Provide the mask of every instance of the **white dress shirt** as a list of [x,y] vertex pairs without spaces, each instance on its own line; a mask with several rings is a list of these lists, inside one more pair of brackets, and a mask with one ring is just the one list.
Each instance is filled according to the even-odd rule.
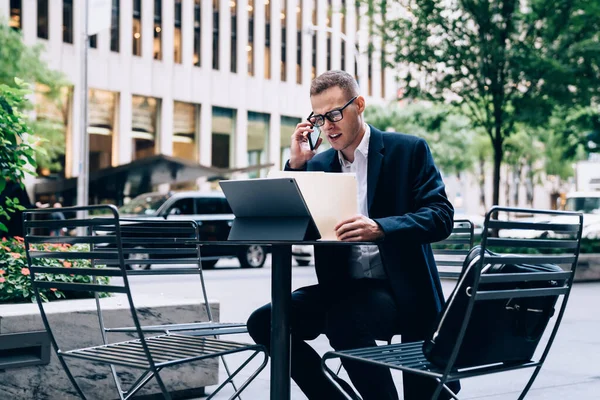
[[[356,174],[358,190],[357,194],[358,198],[358,214],[368,217],[367,183],[368,171],[368,156],[370,133],[370,129],[369,125],[365,124],[366,129],[363,138],[354,153],[354,161],[351,163],[345,159],[341,151],[338,151],[338,155],[341,166],[343,172]],[[386,279],[386,274],[382,262],[378,247],[373,245],[360,245],[356,246],[352,246],[352,251],[350,261],[351,276],[356,279],[365,278]]]

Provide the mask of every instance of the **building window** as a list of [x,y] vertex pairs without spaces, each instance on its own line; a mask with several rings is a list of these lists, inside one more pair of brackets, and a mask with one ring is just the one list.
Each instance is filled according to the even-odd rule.
[[248,68],[248,76],[254,76],[254,0],[249,0],[248,9],[248,43],[246,47],[247,54]]
[[63,0],[63,42],[68,43],[73,43],[73,0]]
[[[332,36],[331,32],[327,32],[327,68],[328,72],[332,67]],[[332,28],[332,1],[328,0],[327,4],[328,6],[327,10],[326,25],[328,28]]]
[[[311,76],[313,80],[316,76],[316,66],[317,62],[316,62],[317,40],[317,33],[313,31],[312,40],[312,71]],[[312,17],[312,25],[315,26],[317,25],[317,0],[314,0],[313,4]]]
[[9,26],[14,29],[22,29],[22,0],[10,0],[10,17]]
[[87,131],[89,136],[89,151],[90,171],[96,171],[100,169],[107,168],[112,165],[113,133],[113,127],[115,119],[115,100],[116,96],[114,92],[91,89],[89,91],[89,118]]
[[[248,112],[247,142],[248,162],[248,166],[266,164],[268,160],[268,152],[269,124],[270,115],[261,113],[252,112]],[[259,171],[254,171],[249,173],[249,178],[254,178],[259,177]]]
[[[355,21],[356,25],[355,27],[358,33],[359,30],[360,32],[360,0],[355,0]],[[357,57],[354,57],[354,64],[355,78],[358,82],[359,81],[359,77],[358,64]]]
[[221,168],[231,168],[231,162],[234,158],[234,145],[235,130],[236,110],[232,109],[217,107],[212,107],[212,165]]
[[95,34],[96,35],[91,35],[89,38],[89,47],[92,48],[97,48],[97,35]]
[[197,144],[199,120],[199,105],[175,101],[174,106],[173,131],[173,156],[192,161],[198,161],[198,157],[199,153]]
[[119,52],[120,48],[119,36],[120,26],[120,0],[112,0],[112,6],[111,29],[111,39],[110,47],[111,51]]
[[48,19],[49,15],[48,6],[48,0],[37,0],[37,38],[48,39],[48,23],[49,23]]
[[230,54],[230,71],[236,74],[237,70],[237,6],[235,0],[231,0],[230,3],[231,28]]
[[[346,45],[347,43],[345,39],[344,39],[341,46],[341,62],[340,67],[342,71],[346,71]],[[346,0],[342,0],[342,4],[341,21],[341,29],[343,34],[346,34]]]
[[213,51],[212,68],[218,71],[219,67],[219,0],[213,0]]
[[201,43],[201,0],[195,0],[194,11],[194,59],[193,61],[195,66],[201,66],[201,48],[202,50]]
[[142,26],[141,18],[142,12],[142,4],[141,0],[133,0],[133,48],[132,53],[136,56],[141,56],[142,54],[141,38]]
[[157,112],[159,100],[151,97],[137,96],[132,96],[132,138],[133,142],[132,151],[133,149],[132,159],[134,160],[152,156],[156,154],[157,148],[156,144],[157,130]]
[[287,38],[286,34],[287,30],[287,0],[282,0],[280,4],[282,8],[280,13],[281,25],[281,68],[280,66],[281,72],[281,81],[287,81],[286,70],[286,52]]
[[290,159],[291,138],[295,130],[297,124],[303,121],[299,118],[283,116],[281,117],[280,140],[280,155],[281,165],[284,165],[286,161]]
[[264,61],[264,68],[265,66],[264,75],[265,80],[271,78],[270,70],[271,70],[270,62],[271,58],[270,46],[271,30],[271,6],[270,1],[265,0],[265,38]]
[[303,38],[302,21],[302,15],[301,0],[297,0],[296,6],[297,26],[297,53],[296,76],[296,81],[298,84],[302,84],[302,42]]
[[157,60],[162,60],[162,0],[154,0],[154,28],[153,53],[153,58]]
[[182,63],[182,5],[181,0],[175,0],[174,11],[174,28],[174,63]]

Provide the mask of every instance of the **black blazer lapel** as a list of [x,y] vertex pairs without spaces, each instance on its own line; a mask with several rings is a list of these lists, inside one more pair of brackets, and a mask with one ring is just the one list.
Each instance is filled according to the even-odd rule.
[[382,132],[370,126],[371,133],[369,142],[368,159],[367,191],[368,209],[370,214],[380,172],[384,157],[384,153],[383,136]]
[[329,170],[324,171],[327,172],[334,172],[338,173],[342,172],[341,164],[340,164],[338,152],[337,151],[333,151],[333,156],[329,165]]

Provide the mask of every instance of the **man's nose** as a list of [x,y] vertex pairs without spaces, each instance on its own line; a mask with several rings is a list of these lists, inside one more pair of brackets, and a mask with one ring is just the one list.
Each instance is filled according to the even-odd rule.
[[323,126],[323,130],[327,131],[329,130],[331,130],[335,127],[335,123],[330,121],[329,119],[325,118],[325,122]]

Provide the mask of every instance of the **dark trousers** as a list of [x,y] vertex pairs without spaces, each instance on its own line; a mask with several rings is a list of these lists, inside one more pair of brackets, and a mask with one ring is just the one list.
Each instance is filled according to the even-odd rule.
[[[363,279],[344,282],[343,288],[325,290],[320,284],[301,288],[292,293],[291,312],[290,320],[292,336],[291,345],[291,376],[309,399],[335,400],[344,398],[325,376],[320,367],[321,358],[306,341],[314,339],[321,334],[326,334],[332,347],[337,350],[376,346],[376,340],[387,340],[400,331],[401,314],[394,300],[388,282],[380,280]],[[389,369],[345,360],[342,363],[354,385],[365,400],[397,400],[398,396]],[[270,347],[271,305],[267,304],[254,312],[246,323],[249,333],[256,343]]]

